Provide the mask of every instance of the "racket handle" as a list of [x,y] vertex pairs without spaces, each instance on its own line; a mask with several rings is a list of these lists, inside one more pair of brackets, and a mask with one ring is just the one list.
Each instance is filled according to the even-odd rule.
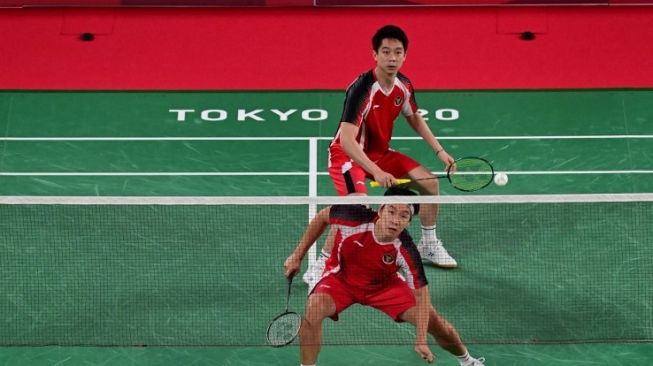
[[291,295],[291,290],[293,279],[293,277],[288,277],[287,279],[287,283],[288,287],[287,287],[286,306],[286,312],[288,312],[290,295]]
[[[397,185],[406,184],[411,182],[411,179],[396,179],[396,181],[395,185]],[[371,181],[370,184],[371,187],[380,187],[381,185],[376,181]]]

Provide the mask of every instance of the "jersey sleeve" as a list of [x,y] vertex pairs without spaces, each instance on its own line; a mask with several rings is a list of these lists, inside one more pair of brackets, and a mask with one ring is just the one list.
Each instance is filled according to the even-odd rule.
[[355,226],[365,223],[372,222],[376,216],[375,212],[366,206],[360,205],[333,205],[330,210],[329,217],[330,224],[334,225]]
[[346,92],[341,121],[355,124],[356,126],[360,126],[362,122],[368,114],[371,107],[370,91],[372,83],[370,83],[370,73],[368,72],[358,77],[348,88]]
[[412,238],[405,229],[399,237],[401,244],[399,250],[402,260],[398,262],[401,271],[406,279],[408,284],[413,290],[428,285],[428,283],[422,263],[421,257],[417,248]]

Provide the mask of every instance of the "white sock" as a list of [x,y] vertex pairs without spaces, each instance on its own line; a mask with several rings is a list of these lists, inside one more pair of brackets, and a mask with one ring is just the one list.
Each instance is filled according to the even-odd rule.
[[470,360],[470,356],[468,352],[467,350],[464,354],[460,356],[456,356],[460,364],[461,365],[462,365],[466,362]]
[[428,226],[426,226],[422,225],[422,241],[428,240],[429,241],[437,241],[436,229],[436,225]]
[[304,365],[306,364],[301,364],[301,366],[316,366],[316,364]]

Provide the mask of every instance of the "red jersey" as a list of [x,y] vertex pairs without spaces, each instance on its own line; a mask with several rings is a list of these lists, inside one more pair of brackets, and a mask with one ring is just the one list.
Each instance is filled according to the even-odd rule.
[[372,291],[384,288],[389,281],[403,274],[409,287],[414,289],[419,288],[428,284],[424,271],[419,253],[412,239],[405,229],[395,241],[387,243],[378,242],[373,232],[378,216],[373,210],[360,205],[333,205],[330,210],[330,223],[336,227],[337,231],[334,248],[326,264],[323,277],[333,275],[338,276],[348,284],[366,291]]
[[[388,93],[384,92],[374,74],[374,70],[370,70],[357,78],[347,89],[341,120],[341,123],[352,123],[359,127],[359,132],[356,139],[368,156],[373,160],[389,149],[389,142],[392,136],[394,123],[400,112],[405,116],[410,116],[417,112],[418,108],[416,102],[412,85],[408,78],[401,73],[397,74],[392,90]],[[340,148],[340,126],[331,144],[331,148]]]

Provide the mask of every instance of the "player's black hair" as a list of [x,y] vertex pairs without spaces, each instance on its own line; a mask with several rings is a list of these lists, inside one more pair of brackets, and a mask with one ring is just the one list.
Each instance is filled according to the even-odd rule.
[[[388,188],[384,194],[384,196],[417,196],[417,193],[407,188],[393,186],[389,188]],[[412,203],[413,211],[413,216],[419,214],[420,206],[420,205],[416,203]]]
[[399,40],[402,44],[404,48],[404,52],[406,52],[408,48],[408,38],[403,30],[397,26],[393,25],[386,25],[376,31],[376,32],[372,38],[372,46],[374,51],[377,52],[379,49],[384,38],[385,39],[395,39]]

